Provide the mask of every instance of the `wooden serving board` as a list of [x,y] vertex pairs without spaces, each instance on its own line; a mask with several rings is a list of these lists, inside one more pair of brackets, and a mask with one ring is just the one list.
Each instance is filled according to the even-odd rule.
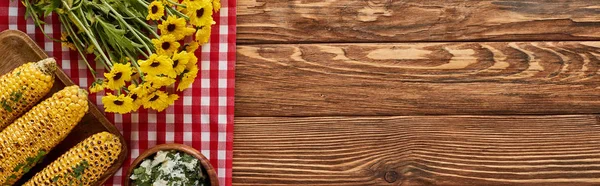
[[[92,135],[100,132],[107,131],[119,136],[122,144],[122,151],[114,165],[104,174],[96,185],[101,185],[117,171],[122,165],[126,157],[128,150],[124,138],[117,128],[111,123],[107,119],[99,109],[90,102],[90,107],[89,111],[78,125],[73,130],[66,139],[50,152],[45,159],[28,173],[22,177],[16,185],[20,185],[29,179],[37,172],[41,171],[42,169],[78,143]],[[0,75],[5,74],[17,67],[25,63],[38,61],[48,57],[44,51],[36,45],[36,43],[32,40],[23,32],[15,30],[8,30],[0,33]],[[61,70],[57,70],[56,75],[56,80],[53,88],[47,97],[67,86],[75,85],[66,74]]]

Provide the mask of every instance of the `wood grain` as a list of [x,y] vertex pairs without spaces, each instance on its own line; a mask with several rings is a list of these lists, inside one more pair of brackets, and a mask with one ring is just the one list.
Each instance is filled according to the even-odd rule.
[[[107,170],[105,174],[100,177],[96,185],[100,185],[110,178],[118,171],[124,162],[128,152],[127,144],[119,130],[115,127],[93,103],[89,102],[90,107],[89,111],[82,119],[79,123],[64,140],[53,149],[43,160],[20,179],[15,185],[22,185],[30,178],[40,171],[67,151],[83,140],[97,133],[105,131],[112,133],[119,137],[122,144],[121,152],[113,165]],[[7,30],[0,33],[0,74],[4,74],[21,65],[28,62],[35,62],[48,57],[44,51],[38,47],[36,43],[23,32],[15,30]],[[49,94],[45,99],[66,86],[75,85],[71,80],[62,70],[58,70],[55,75],[57,79]]]
[[600,66],[600,42],[460,42],[454,43],[350,44],[286,44],[238,46],[236,88],[236,116],[314,116],[383,115],[480,114],[584,114],[597,113],[600,106],[600,78],[597,73]]
[[238,31],[237,39],[238,43],[285,43],[376,42],[425,41],[501,41],[596,40],[600,39],[600,6],[596,0],[447,0],[439,1],[405,0],[400,1],[384,0],[297,0],[290,1],[273,0],[239,0],[237,8]]
[[600,185],[600,161],[600,120],[598,116],[584,115],[567,115],[563,116],[417,116],[395,117],[307,117],[279,118],[257,117],[237,117],[234,144],[233,177],[233,185],[436,185]]

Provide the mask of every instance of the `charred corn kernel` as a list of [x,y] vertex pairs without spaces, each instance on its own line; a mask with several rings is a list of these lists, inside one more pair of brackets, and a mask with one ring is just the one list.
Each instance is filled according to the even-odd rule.
[[121,151],[121,144],[118,137],[108,132],[104,132],[93,135],[81,142],[61,156],[56,160],[39,172],[26,183],[25,186],[37,186],[42,185],[46,186],[53,185],[59,186],[70,185],[91,185],[98,181],[101,176],[106,172],[117,159]]
[[27,63],[15,69],[9,73],[0,77],[0,130],[10,124],[21,115],[32,107],[43,97],[50,91],[54,83],[54,72],[56,69],[56,60],[49,58],[35,63]]
[[0,185],[11,185],[32,167],[36,164],[52,149],[67,136],[83,117],[88,110],[87,92],[75,86],[70,86],[56,93],[51,97],[37,105],[13,123],[0,132]]

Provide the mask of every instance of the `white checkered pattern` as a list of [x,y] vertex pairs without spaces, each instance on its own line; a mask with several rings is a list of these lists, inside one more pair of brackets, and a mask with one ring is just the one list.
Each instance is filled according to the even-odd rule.
[[[157,144],[170,143],[181,143],[190,145],[199,150],[209,159],[217,171],[221,185],[231,185],[232,179],[234,92],[235,64],[236,0],[222,0],[223,9],[214,17],[217,24],[213,26],[213,31],[210,43],[203,46],[202,51],[197,53],[199,57],[201,72],[197,80],[189,90],[183,93],[182,97],[175,104],[162,113],[158,113],[151,111],[142,111],[133,114],[123,115],[107,114],[108,118],[119,128],[129,143],[130,155],[123,168],[117,172],[113,178],[108,180],[106,185],[120,185],[126,180],[123,170],[127,170],[131,162],[143,151]],[[43,33],[37,29],[32,21],[24,19],[25,7],[18,1],[0,0],[0,31],[11,29],[20,30],[26,33],[51,56],[55,57],[64,71],[70,76],[75,83],[87,88],[93,81],[92,77],[81,60],[77,52],[68,50],[50,39],[44,37]],[[60,32],[61,28],[57,16],[53,15],[45,20],[45,32],[55,38],[60,38]],[[102,108],[100,95],[93,95],[89,98]],[[95,64],[99,75],[104,72],[100,64]]]

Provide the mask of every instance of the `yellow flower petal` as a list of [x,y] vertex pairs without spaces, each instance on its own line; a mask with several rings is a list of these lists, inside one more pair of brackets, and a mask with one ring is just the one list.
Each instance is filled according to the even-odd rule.
[[89,88],[89,92],[92,93],[96,93],[104,90],[105,89],[106,81],[104,81],[99,83],[97,82],[92,83],[92,84]]
[[166,20],[161,23],[158,27],[160,30],[162,35],[169,35],[169,34],[174,36],[176,40],[180,40],[186,37],[187,36],[194,34],[195,30],[196,29],[187,26],[187,21],[183,18],[179,18],[175,16],[169,16]]
[[148,93],[145,88],[141,86],[131,85],[128,88],[129,92],[127,96],[132,99],[133,102],[132,107],[132,111],[137,111],[141,106],[148,95]]
[[141,70],[145,73],[149,75],[166,75],[173,78],[177,75],[174,70],[173,67],[173,61],[168,56],[162,55],[153,54],[145,61],[141,60],[137,62],[141,65],[140,66]]
[[216,12],[220,11],[221,7],[221,1],[219,0],[213,0],[212,3],[214,11],[215,12]]
[[177,90],[179,91],[183,91],[189,88],[194,82],[197,76],[199,71],[198,67],[194,65],[195,66],[188,66],[190,67],[186,69],[184,73],[181,77],[181,80],[178,85]]
[[77,50],[77,49],[71,36],[70,37],[67,33],[63,32],[61,35],[61,40],[62,46],[66,47],[72,50]]
[[199,44],[203,44],[208,43],[208,42],[210,38],[212,26],[209,24],[203,26],[199,29],[198,30],[195,35],[195,39]]
[[186,47],[183,49],[187,51],[185,52],[191,53],[195,53],[197,49],[198,49],[200,44],[198,42],[194,41],[184,46]]
[[124,114],[128,113],[132,111],[132,107],[133,101],[132,99],[124,95],[115,96],[110,93],[109,93],[101,99],[104,105],[106,113],[107,112],[123,114]]
[[155,89],[159,89],[165,86],[167,86],[171,85],[175,83],[175,80],[176,79],[165,76],[156,76],[150,75],[145,77],[146,82],[150,83],[146,86],[148,86]]
[[125,86],[127,81],[131,81],[132,70],[131,69],[131,63],[123,64],[115,63],[117,64],[114,64],[113,68],[109,73],[105,73],[104,75],[106,79],[107,83],[106,87],[112,90],[118,90],[123,87]]
[[167,34],[169,35],[161,35],[159,39],[152,39],[152,43],[153,43],[156,49],[157,54],[165,55],[169,56],[173,55],[173,53],[177,52],[180,46],[180,44],[177,40],[175,36],[171,34]]
[[197,26],[200,26],[208,24],[212,24],[213,22],[212,13],[213,15],[213,9],[211,1],[207,0],[197,0],[192,2],[190,1],[185,2],[187,7],[186,8],[186,9],[182,11],[189,17],[190,24]]
[[164,17],[165,8],[164,10],[164,5],[159,1],[153,1],[148,7],[148,16],[145,18],[148,20],[160,20],[163,15]]
[[143,104],[144,108],[149,109],[149,108],[159,111],[157,112],[161,112],[163,111],[175,102],[175,101],[180,97],[174,94],[170,95],[169,96],[166,92],[158,90],[152,93],[148,96],[146,100]]
[[186,51],[182,51],[182,52],[174,54],[172,57],[173,63],[173,67],[176,74],[181,74],[185,69],[187,64],[190,59],[190,58],[187,52]]

